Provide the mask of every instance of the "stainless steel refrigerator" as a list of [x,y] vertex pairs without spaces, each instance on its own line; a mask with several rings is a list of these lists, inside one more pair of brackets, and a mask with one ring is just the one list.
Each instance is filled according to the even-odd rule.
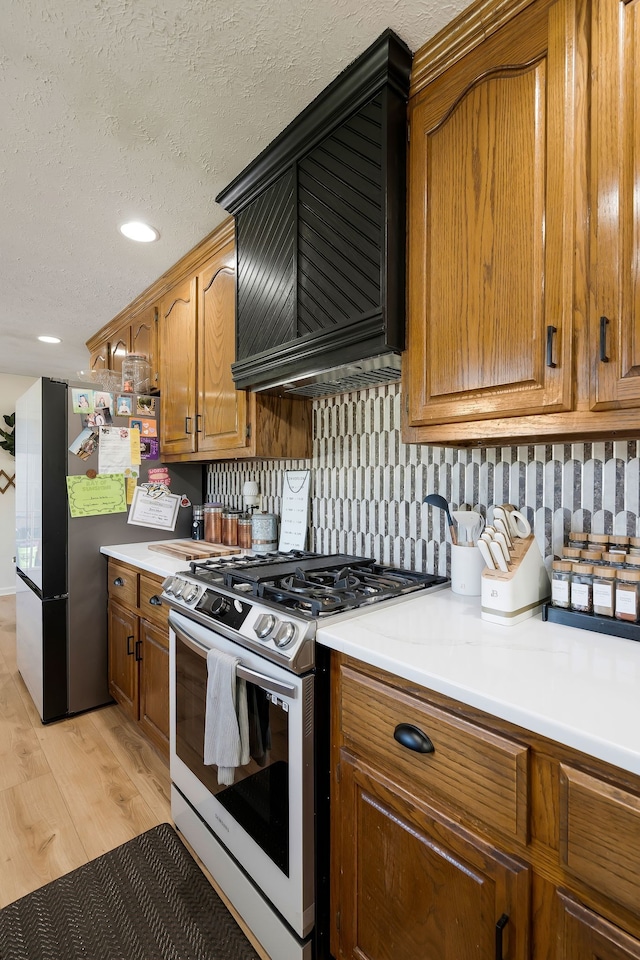
[[[129,524],[125,513],[70,518],[65,477],[82,474],[98,467],[98,452],[83,460],[68,450],[83,428],[82,416],[73,412],[71,384],[41,377],[16,402],[15,442],[16,504],[16,631],[18,668],[44,723],[111,702],[108,690],[107,633],[107,559],[99,552],[102,545],[130,542],[161,540],[190,536],[192,513],[190,508],[180,508],[174,532]],[[202,503],[204,469],[199,464],[170,466],[171,493],[185,494],[192,503]],[[140,469],[140,482],[146,480],[148,467],[160,466],[159,461],[144,460]],[[129,419],[112,411],[113,425],[129,425]],[[159,424],[159,401],[156,397],[156,420]]]

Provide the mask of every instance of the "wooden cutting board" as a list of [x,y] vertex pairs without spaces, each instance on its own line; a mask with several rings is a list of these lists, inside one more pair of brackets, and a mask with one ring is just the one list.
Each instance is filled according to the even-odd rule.
[[230,555],[239,552],[239,548],[231,546],[200,541],[184,540],[177,540],[170,543],[152,544],[147,548],[151,551],[161,553],[187,560],[193,560],[225,555]]

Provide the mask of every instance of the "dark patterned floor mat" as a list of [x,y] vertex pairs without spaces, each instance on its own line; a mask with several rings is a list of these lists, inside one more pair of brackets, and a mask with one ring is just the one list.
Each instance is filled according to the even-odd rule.
[[260,960],[257,954],[170,824],[162,824],[0,910],[0,960]]

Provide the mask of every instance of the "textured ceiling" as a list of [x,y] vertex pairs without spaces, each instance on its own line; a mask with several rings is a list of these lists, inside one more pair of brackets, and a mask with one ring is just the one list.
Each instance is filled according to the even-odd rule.
[[[345,67],[389,26],[415,51],[458,13],[468,0],[267,0],[222,3],[217,0],[46,0],[8,0],[0,25],[0,106],[2,145],[0,149],[0,280],[0,373],[75,377],[89,359],[83,343],[216,226],[227,215],[212,199]],[[136,244],[120,236],[117,226],[128,219],[143,219],[159,229],[162,239],[151,245]],[[61,336],[62,344],[48,347],[35,339],[42,334]]]

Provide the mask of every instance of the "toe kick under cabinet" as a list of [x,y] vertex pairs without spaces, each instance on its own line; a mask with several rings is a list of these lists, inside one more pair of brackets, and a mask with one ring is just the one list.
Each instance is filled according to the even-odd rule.
[[338,960],[413,960],[417,957],[498,960],[640,960],[640,778],[629,773],[343,655],[332,654],[331,953]]
[[169,642],[168,609],[161,601],[162,577],[142,572],[131,566],[111,559],[108,565],[108,595],[109,692],[131,718],[139,722],[141,729],[166,758],[169,754]]

